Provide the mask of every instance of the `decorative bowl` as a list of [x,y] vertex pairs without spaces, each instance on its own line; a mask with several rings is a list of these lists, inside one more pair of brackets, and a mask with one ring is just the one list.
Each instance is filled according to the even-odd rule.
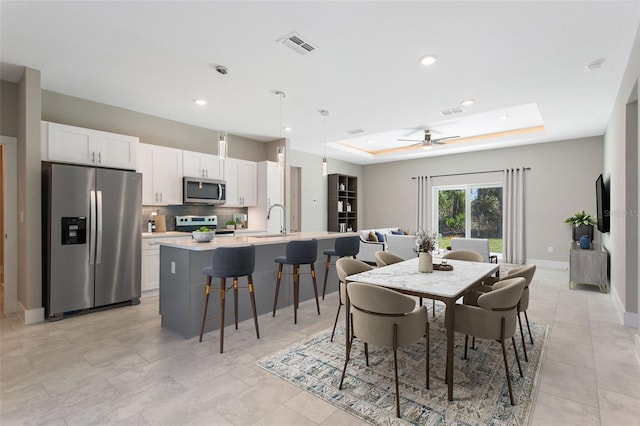
[[193,231],[192,233],[193,239],[194,239],[198,242],[210,242],[214,237],[214,232],[207,232]]

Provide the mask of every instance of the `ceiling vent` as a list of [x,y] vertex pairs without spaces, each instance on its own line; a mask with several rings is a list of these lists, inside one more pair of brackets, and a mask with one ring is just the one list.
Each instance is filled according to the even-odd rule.
[[448,117],[457,114],[465,112],[464,108],[462,107],[456,107],[452,108],[440,111],[440,114],[445,117]]
[[306,40],[299,34],[295,32],[291,32],[291,33],[281,38],[277,41],[290,48],[296,52],[301,55],[306,55],[316,50],[317,49],[313,44]]
[[357,134],[362,133],[365,131],[361,128],[356,129],[349,130],[346,132],[353,135]]

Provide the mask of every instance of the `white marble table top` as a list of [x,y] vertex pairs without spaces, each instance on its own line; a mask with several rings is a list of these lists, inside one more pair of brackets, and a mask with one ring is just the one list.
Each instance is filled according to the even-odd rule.
[[[418,273],[418,257],[412,259],[346,277],[349,282],[358,281],[414,293],[428,297],[433,296],[439,296],[443,298],[458,298],[468,289],[499,269],[499,265],[492,263],[471,262],[447,259],[448,264],[453,266],[453,271],[441,271],[435,270],[431,273]],[[441,259],[433,257],[433,263],[440,263]]]

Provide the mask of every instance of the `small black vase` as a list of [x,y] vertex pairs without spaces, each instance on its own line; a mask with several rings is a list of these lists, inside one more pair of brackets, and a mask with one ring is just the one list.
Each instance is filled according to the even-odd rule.
[[589,242],[593,240],[593,233],[594,225],[582,225],[576,226],[575,223],[572,227],[572,235],[573,241],[580,241],[581,237],[585,235],[589,238]]

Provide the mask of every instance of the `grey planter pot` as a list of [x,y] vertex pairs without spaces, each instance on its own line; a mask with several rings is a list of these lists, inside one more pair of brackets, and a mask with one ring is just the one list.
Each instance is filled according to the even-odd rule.
[[594,226],[592,225],[581,225],[577,226],[572,224],[572,235],[573,241],[579,241],[581,237],[581,236],[586,235],[589,237],[590,241],[593,241]]

